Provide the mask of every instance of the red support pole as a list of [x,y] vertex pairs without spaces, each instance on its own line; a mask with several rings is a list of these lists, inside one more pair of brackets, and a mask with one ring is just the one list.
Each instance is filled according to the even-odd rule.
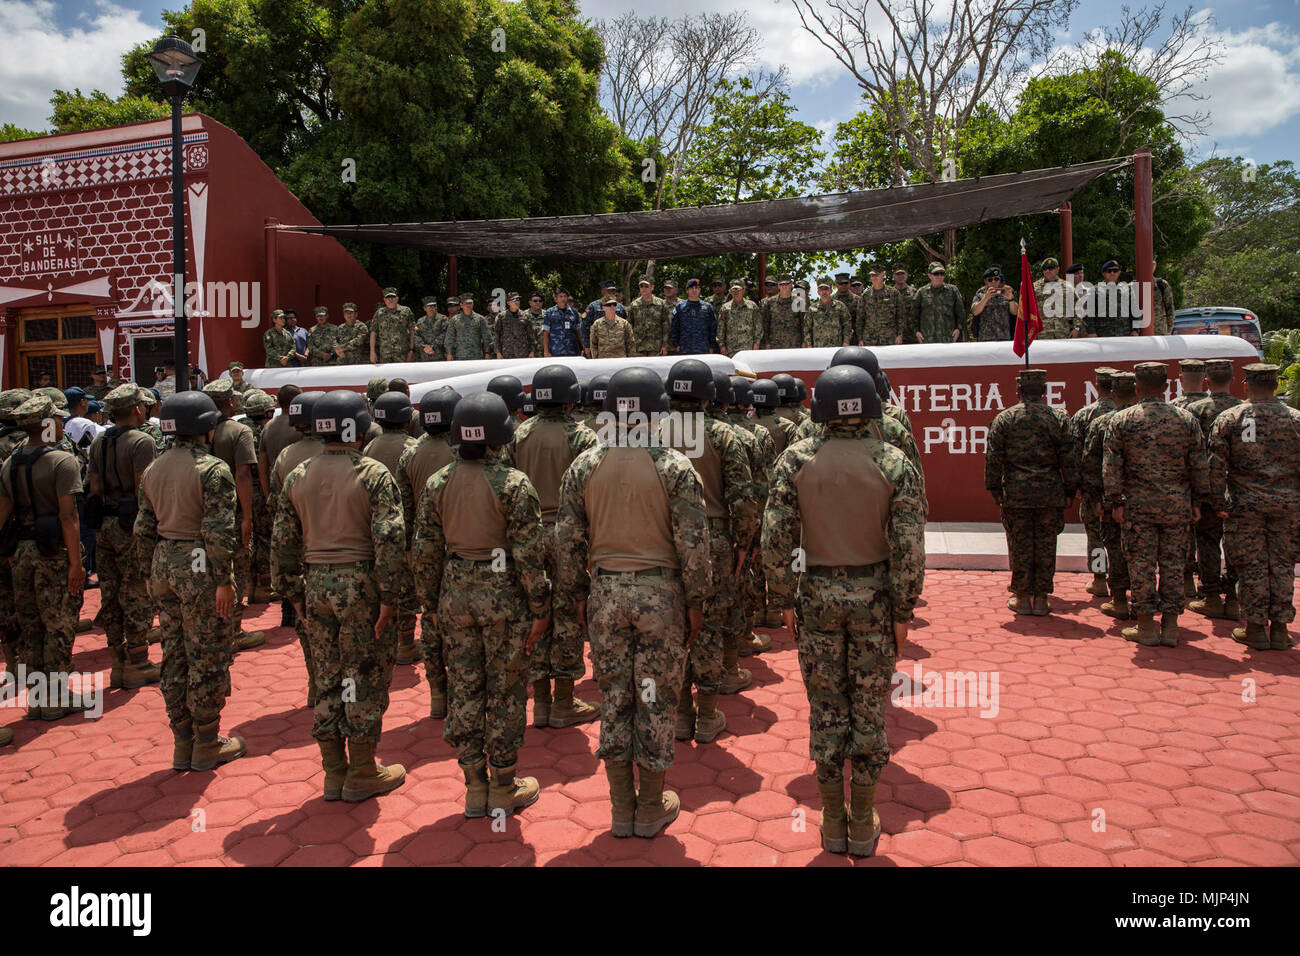
[[1135,251],[1135,277],[1140,289],[1143,312],[1143,324],[1139,332],[1143,335],[1154,335],[1152,299],[1154,271],[1152,189],[1152,162],[1150,148],[1141,146],[1134,155]]
[[757,258],[758,264],[757,286],[755,292],[757,298],[761,299],[764,295],[767,265],[766,253],[759,253]]
[[279,220],[272,218],[266,218],[264,227],[266,284],[266,304],[268,313],[279,307],[278,272],[278,262],[277,249]]
[[455,255],[449,255],[448,259],[449,265],[449,295],[458,295],[458,281],[457,258]]
[[1059,209],[1060,217],[1060,245],[1061,277],[1064,278],[1064,270],[1074,263],[1073,252],[1072,227],[1072,207],[1070,201],[1065,201]]

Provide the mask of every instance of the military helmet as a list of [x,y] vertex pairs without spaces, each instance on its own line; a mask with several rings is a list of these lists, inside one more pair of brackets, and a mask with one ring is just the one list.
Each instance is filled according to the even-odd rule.
[[315,403],[327,393],[320,391],[301,392],[294,397],[287,410],[290,426],[305,426],[310,428],[312,424],[312,416]]
[[741,406],[748,406],[754,404],[754,392],[750,380],[743,375],[730,376],[731,392],[731,404]]
[[384,377],[372,377],[367,384],[366,398],[372,402],[381,395],[389,391],[389,386],[388,379]]
[[787,373],[779,373],[771,377],[771,381],[777,386],[779,398],[778,403],[780,405],[790,404],[793,397],[797,395],[797,389],[795,377]]
[[397,425],[409,423],[414,413],[409,396],[399,391],[388,391],[379,396],[373,403],[373,418],[382,425]]
[[582,397],[582,390],[572,369],[566,365],[554,364],[543,367],[534,373],[532,385],[532,399],[538,406],[547,407],[578,403]]
[[791,406],[802,404],[808,397],[808,391],[806,385],[803,380],[796,377],[794,381],[795,383],[795,392],[793,398],[787,395],[786,400],[786,404]]
[[0,392],[0,421],[12,421],[13,410],[22,404],[32,396],[32,392],[24,388],[15,388]]
[[852,365],[830,367],[818,377],[811,413],[813,422],[824,422],[855,417],[880,419],[883,414],[872,376],[864,370]]
[[510,412],[514,412],[523,408],[527,401],[521,381],[517,377],[509,375],[499,375],[487,382],[486,391],[502,398]]
[[752,398],[752,404],[757,408],[775,409],[780,403],[779,389],[777,385],[772,379],[759,379],[754,381],[751,388]]
[[598,411],[602,409],[611,376],[602,374],[594,377],[583,386],[581,403],[585,408]]
[[732,403],[732,389],[731,376],[721,369],[712,369],[714,388],[714,394],[713,403],[721,405],[728,405]]
[[[326,439],[357,441],[363,440],[372,423],[372,417],[364,397],[360,394],[347,389],[338,389],[326,393],[316,401],[312,413],[312,431],[315,436]],[[353,426],[349,432],[348,423]],[[342,437],[351,434],[350,438]]]
[[428,393],[422,399],[420,405],[421,422],[426,433],[432,435],[448,431],[451,427],[454,410],[461,399],[460,393],[449,387],[444,387]]
[[[603,406],[604,411],[616,414],[630,412],[651,413],[668,411],[668,396],[665,391],[663,382],[654,370],[642,366],[620,369],[609,378]],[[708,380],[711,389],[711,376]]]
[[503,445],[509,442],[514,432],[514,420],[506,401],[501,395],[493,391],[484,391],[463,398],[456,404],[452,419],[452,430],[454,439],[462,444]]
[[830,367],[850,365],[864,369],[872,376],[878,396],[889,394],[890,386],[887,376],[879,364],[878,358],[871,349],[859,346],[847,346],[837,350],[830,363]]
[[682,399],[708,402],[714,400],[715,390],[713,371],[706,363],[698,359],[682,359],[673,364],[664,383],[663,388],[672,399]]
[[186,391],[173,394],[163,402],[159,418],[159,428],[165,435],[192,436],[205,435],[213,430],[221,421],[222,417],[211,397],[199,391]]
[[260,389],[250,389],[242,394],[242,403],[244,411],[248,416],[261,418],[270,415],[276,407],[276,402],[269,394]]

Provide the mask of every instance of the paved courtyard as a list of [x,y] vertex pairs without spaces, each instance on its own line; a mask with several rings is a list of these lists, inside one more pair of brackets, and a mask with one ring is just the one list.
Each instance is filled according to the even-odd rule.
[[[306,708],[302,657],[291,629],[274,629],[265,646],[238,655],[222,728],[247,737],[249,755],[211,773],[175,773],[170,768],[171,739],[157,688],[110,691],[100,720],[24,721],[20,706],[0,707],[0,723],[14,728],[16,741],[0,751],[0,865],[398,865],[465,864],[854,865],[819,849],[817,795],[808,754],[807,707],[792,639],[775,630],[773,652],[748,660],[755,684],[722,704],[729,726],[715,745],[680,744],[667,781],[682,799],[682,816],[654,841],[611,838],[606,778],[594,755],[598,725],[526,732],[519,772],[539,777],[542,799],[493,833],[492,821],[461,816],[462,782],[440,722],[429,720],[422,668],[398,667],[379,756],[407,766],[408,782],[391,795],[357,805],[320,800],[322,774]],[[875,857],[856,865],[1293,865],[1300,861],[1300,652],[1252,652],[1231,641],[1229,624],[1184,614],[1181,646],[1173,649],[1128,645],[1083,589],[1088,576],[1060,573],[1050,618],[1017,618],[1004,607],[1006,573],[930,570],[888,724],[893,756],[877,796],[884,829]],[[77,670],[107,670],[103,633],[79,635],[74,659]],[[277,605],[249,618],[249,624],[278,624]],[[83,614],[94,616],[99,592],[90,591]],[[597,695],[589,677],[578,693]],[[978,700],[952,696],[982,690]],[[973,670],[974,683],[953,679]]]

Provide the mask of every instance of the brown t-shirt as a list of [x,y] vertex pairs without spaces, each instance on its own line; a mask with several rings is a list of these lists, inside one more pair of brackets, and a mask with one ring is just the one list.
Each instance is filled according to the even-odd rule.
[[363,451],[364,455],[382,463],[396,479],[397,473],[397,463],[402,453],[411,442],[410,436],[402,429],[385,432],[367,444]]
[[515,466],[526,473],[537,491],[542,521],[553,525],[557,519],[560,487],[564,475],[573,459],[567,431],[560,421],[542,419],[536,422],[528,433],[515,447]]
[[460,461],[448,480],[442,484],[433,503],[442,520],[447,553],[474,561],[492,560],[495,549],[506,549],[506,523],[499,499],[488,479],[482,462]]
[[135,492],[135,476],[143,473],[157,455],[157,446],[149,435],[137,428],[131,428],[118,434],[113,441],[113,455],[111,459],[106,458],[108,443],[106,434],[99,435],[94,441],[90,449],[89,472],[99,476],[103,495],[112,497]]
[[668,493],[653,460],[645,448],[634,447],[610,447],[592,472],[585,487],[584,503],[589,525],[589,563],[591,568],[617,572],[642,571],[657,567],[679,569],[680,563],[673,536]]
[[302,526],[303,558],[307,564],[341,564],[374,559],[374,541],[371,527],[372,509],[371,497],[361,480],[352,456],[332,453],[315,456],[288,490],[287,495],[299,517]]
[[287,476],[300,464],[318,454],[324,449],[324,441],[311,436],[303,436],[304,440],[286,447],[276,459],[271,472],[270,481],[272,492],[277,491],[282,487]]
[[[0,496],[12,501],[20,519],[29,522],[37,515],[46,516],[58,514],[60,496],[81,493],[83,489],[80,468],[77,458],[69,452],[56,449],[41,455],[31,467],[31,485],[35,498],[36,514],[32,514],[26,480],[21,474],[15,476],[15,457],[11,456],[0,471]],[[16,455],[34,446],[24,446]],[[32,597],[28,595],[19,597],[24,599]]]
[[252,430],[244,423],[225,418],[214,430],[212,445],[212,454],[226,462],[233,474],[237,474],[237,465],[255,466],[257,461]]
[[159,537],[170,540],[191,540],[200,538],[204,511],[202,483],[194,455],[188,449],[177,447],[162,453],[149,467],[143,478],[142,489],[155,513]]
[[418,507],[430,477],[456,459],[455,453],[451,445],[440,436],[430,436],[420,441],[407,464],[406,477],[410,482],[415,505]]
[[860,567],[889,559],[891,551],[886,532],[894,487],[875,463],[865,443],[856,439],[829,438],[803,466],[794,479],[803,531],[803,546],[809,566],[834,567]]
[[282,450],[286,447],[297,442],[304,437],[302,433],[292,427],[287,414],[282,413],[270,421],[261,432],[260,449],[265,452],[268,466],[273,466]]

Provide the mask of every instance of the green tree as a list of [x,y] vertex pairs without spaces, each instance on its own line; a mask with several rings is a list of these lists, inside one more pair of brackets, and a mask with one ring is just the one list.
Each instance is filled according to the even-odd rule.
[[170,116],[170,105],[154,100],[129,94],[114,99],[97,89],[85,96],[76,88],[73,92],[55,90],[50,100],[52,111],[50,121],[55,133],[65,133],[159,119]]
[[11,142],[17,140],[39,137],[46,134],[42,132],[25,129],[10,123],[5,123],[0,129],[0,142]]

